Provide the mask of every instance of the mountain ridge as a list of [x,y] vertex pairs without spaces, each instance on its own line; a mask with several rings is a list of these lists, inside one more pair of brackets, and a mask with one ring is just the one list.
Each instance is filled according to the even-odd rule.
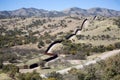
[[40,17],[57,17],[68,16],[72,15],[83,16],[98,16],[96,15],[109,17],[114,16],[120,16],[120,11],[114,10],[113,9],[101,8],[97,7],[88,9],[84,9],[76,7],[72,7],[72,8],[65,9],[61,11],[57,11],[55,10],[49,11],[44,9],[30,8],[21,8],[16,10],[8,11],[0,11],[0,18],[15,17],[21,17],[19,16],[26,17],[33,17],[31,16]]

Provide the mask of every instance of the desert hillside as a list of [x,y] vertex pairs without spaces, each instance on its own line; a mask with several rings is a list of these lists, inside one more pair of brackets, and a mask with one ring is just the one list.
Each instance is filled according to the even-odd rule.
[[[7,67],[6,68],[10,65],[12,69],[13,67],[17,70],[19,67],[19,72],[23,74],[27,73],[28,71],[31,75],[34,70],[40,75],[45,75],[53,71],[61,73],[67,72],[75,66],[75,68],[80,65],[89,63],[93,60],[97,61],[101,59],[105,56],[105,58],[106,58],[113,55],[112,53],[117,54],[119,54],[120,44],[120,29],[119,22],[120,18],[118,17],[112,17],[92,16],[87,17],[73,16],[66,16],[62,17],[45,18],[34,17],[26,18],[20,17],[14,18],[0,19],[0,59],[2,60],[1,65],[2,68],[2,64]],[[9,74],[8,73],[4,73],[0,75],[0,76],[4,75],[5,76],[9,78],[11,78],[5,74]],[[72,75],[71,73],[63,77],[70,79],[66,76]],[[8,71],[10,70],[6,71],[5,67],[3,67],[3,71],[10,72]],[[106,54],[107,51],[112,51],[107,53]],[[13,71],[15,71],[14,68]],[[76,68],[75,71],[77,71]]]

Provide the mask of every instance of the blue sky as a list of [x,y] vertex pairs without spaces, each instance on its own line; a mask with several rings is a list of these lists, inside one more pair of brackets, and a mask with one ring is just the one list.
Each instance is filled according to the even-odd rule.
[[95,7],[109,8],[110,9],[119,10],[120,12],[120,0],[0,0],[0,11],[5,10],[13,10],[21,8],[25,7],[23,8],[31,8],[31,7],[40,9],[53,10],[58,10],[58,11],[66,9],[72,7],[77,7],[85,9],[87,9]]

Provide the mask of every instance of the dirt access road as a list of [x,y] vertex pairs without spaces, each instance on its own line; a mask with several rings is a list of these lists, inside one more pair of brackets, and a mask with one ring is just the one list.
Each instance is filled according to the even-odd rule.
[[[93,60],[89,60],[83,64],[77,65],[78,66],[73,66],[68,68],[56,71],[58,73],[63,74],[67,74],[69,70],[72,70],[70,69],[74,68],[78,69],[85,68],[83,67],[91,64],[94,64],[101,60],[104,60],[112,56],[116,56],[114,55],[120,54],[120,48],[119,50],[115,50],[107,52],[105,52],[99,55]],[[41,77],[46,77],[45,74],[41,74]]]

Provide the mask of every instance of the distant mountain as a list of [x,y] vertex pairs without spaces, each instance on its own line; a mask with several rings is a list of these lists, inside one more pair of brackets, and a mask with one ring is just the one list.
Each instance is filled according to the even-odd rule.
[[96,8],[86,9],[88,10],[79,8],[76,7],[72,7],[74,8],[71,8],[61,11],[66,14],[70,15],[74,14],[73,15],[77,14],[76,15],[88,16],[92,15],[95,16],[99,15],[100,16],[108,16],[106,17],[113,16],[120,16],[120,11],[113,10],[104,8]]
[[14,17],[18,16],[17,17],[21,16],[26,17],[30,17],[34,16],[39,17],[56,17],[67,16],[71,15],[86,16],[90,16],[93,15],[93,16],[97,15],[110,17],[108,16],[120,16],[120,11],[113,10],[104,8],[98,8],[84,9],[79,8],[75,7],[67,9],[66,9],[62,11],[50,11],[42,9],[30,8],[22,8],[17,10],[9,11],[0,11],[0,18]]
[[120,11],[113,10],[104,8],[90,8],[92,9],[88,9],[87,11],[90,15],[94,15],[107,16],[120,16]]
[[14,17],[21,17],[19,16],[24,17],[30,17],[34,16],[39,17],[54,17],[65,16],[65,14],[61,12],[57,11],[48,11],[43,9],[29,8],[21,8],[21,9],[10,11],[0,11],[0,18]]
[[31,8],[22,8],[17,10],[11,11],[10,15],[11,14],[13,16],[24,16],[28,17],[35,16],[41,16],[49,11],[41,9]]
[[87,10],[75,7],[67,9],[66,9],[62,11],[64,13],[68,15],[88,15]]

